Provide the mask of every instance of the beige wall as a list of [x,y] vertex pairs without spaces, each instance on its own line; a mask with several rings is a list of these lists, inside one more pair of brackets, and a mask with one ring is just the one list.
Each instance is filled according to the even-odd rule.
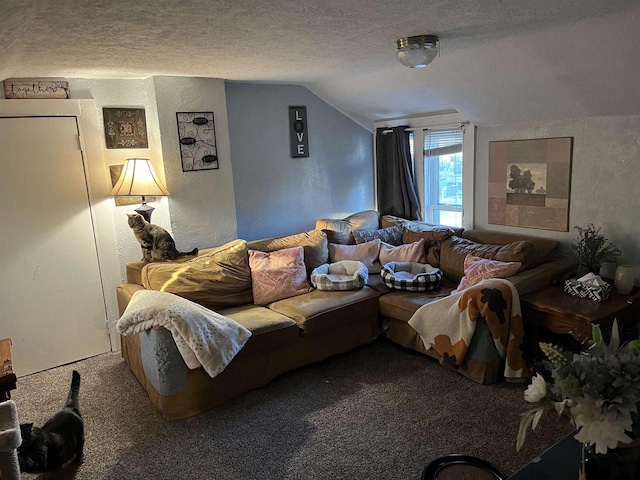
[[[576,238],[575,226],[585,226],[591,222],[602,228],[602,232],[622,250],[622,262],[635,265],[637,280],[640,263],[640,159],[640,115],[632,116],[596,117],[581,118],[562,121],[543,121],[481,127],[477,129],[476,163],[475,220],[476,228],[518,233],[569,241]],[[561,137],[574,137],[572,167],[569,224],[569,232],[559,232],[488,224],[488,142],[493,141]]]
[[[219,79],[176,77],[152,77],[145,79],[69,79],[72,97],[93,99],[96,105],[98,129],[105,167],[108,171],[108,165],[121,164],[128,158],[150,158],[158,174],[165,182],[172,196],[151,204],[157,209],[153,212],[152,223],[162,226],[172,234],[179,250],[190,250],[194,247],[205,248],[221,244],[236,237],[236,217],[228,133],[224,81]],[[220,159],[220,169],[186,173],[182,173],[175,114],[179,111],[213,111]],[[128,107],[145,108],[149,148],[129,149],[106,149],[102,107]],[[115,207],[114,199],[108,199],[112,211],[121,280],[125,279],[125,263],[142,258],[140,247],[127,223],[126,213],[133,213],[137,205]]]
[[[94,99],[97,113],[97,128],[94,134],[99,135],[104,161],[104,167],[108,174],[108,165],[123,164],[127,158],[150,158],[161,180],[165,178],[159,128],[151,80],[137,79],[130,80],[114,79],[69,79],[70,88],[73,98]],[[148,148],[130,149],[106,149],[102,107],[121,107],[144,108],[148,133]],[[122,206],[116,207],[113,199],[107,199],[112,209],[113,221],[121,277],[123,281],[125,277],[125,262],[142,259],[140,246],[127,223],[126,213],[133,213],[138,205]],[[169,211],[167,197],[150,204],[156,208],[151,221],[171,231]]]
[[[157,76],[152,78],[153,86],[153,96],[155,100],[167,186],[172,195],[169,202],[173,235],[179,250],[186,251],[195,247],[202,248],[217,246],[236,238],[237,232],[235,198],[227,119],[227,110],[224,79]],[[214,112],[215,135],[219,169],[183,172],[182,167],[177,127],[176,112]]]

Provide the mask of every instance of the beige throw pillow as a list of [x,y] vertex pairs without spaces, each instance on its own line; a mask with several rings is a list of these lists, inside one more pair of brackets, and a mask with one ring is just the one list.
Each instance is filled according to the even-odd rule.
[[357,245],[351,245],[329,244],[329,248],[330,260],[332,263],[345,260],[354,260],[364,263],[368,270],[368,274],[375,274],[380,273],[381,265],[378,259],[381,241],[377,239],[372,241]]
[[381,265],[384,265],[390,262],[413,262],[425,264],[427,261],[424,246],[424,239],[419,239],[418,241],[408,244],[397,246],[390,245],[386,243],[382,242],[380,247],[379,258]]

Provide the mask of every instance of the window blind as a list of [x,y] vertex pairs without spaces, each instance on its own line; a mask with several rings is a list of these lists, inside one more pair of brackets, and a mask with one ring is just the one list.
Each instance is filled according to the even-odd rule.
[[433,130],[425,129],[424,142],[424,152],[425,158],[434,157],[453,154],[462,152],[463,140],[463,127],[459,127],[454,129],[440,130]]

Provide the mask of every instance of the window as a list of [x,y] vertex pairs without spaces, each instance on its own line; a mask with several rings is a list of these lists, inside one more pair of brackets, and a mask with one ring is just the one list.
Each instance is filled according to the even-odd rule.
[[447,130],[426,130],[424,137],[424,174],[425,196],[425,222],[458,227],[462,226],[463,172],[463,128],[456,128]]
[[439,115],[419,116],[376,121],[373,126],[384,127],[406,125],[410,135],[410,149],[414,170],[414,176],[423,217],[422,220],[429,223],[468,228],[474,228],[474,192],[475,126],[458,113],[444,113]]

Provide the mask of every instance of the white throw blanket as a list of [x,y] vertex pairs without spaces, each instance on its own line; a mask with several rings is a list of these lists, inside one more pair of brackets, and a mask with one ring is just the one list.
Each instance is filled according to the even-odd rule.
[[251,336],[251,332],[235,321],[184,298],[170,293],[151,290],[138,290],[132,297],[126,309],[116,326],[118,333],[126,336],[136,334],[156,326],[162,326],[171,332],[178,349],[189,369],[201,367],[212,377],[222,372]]
[[419,333],[426,349],[432,348],[442,357],[453,360],[458,367],[462,366],[476,329],[478,319],[483,318],[491,334],[496,351],[505,362],[504,375],[508,380],[513,381],[528,378],[531,373],[520,348],[525,339],[518,292],[512,283],[507,280],[495,278],[483,281],[458,293],[421,306],[407,323]]

